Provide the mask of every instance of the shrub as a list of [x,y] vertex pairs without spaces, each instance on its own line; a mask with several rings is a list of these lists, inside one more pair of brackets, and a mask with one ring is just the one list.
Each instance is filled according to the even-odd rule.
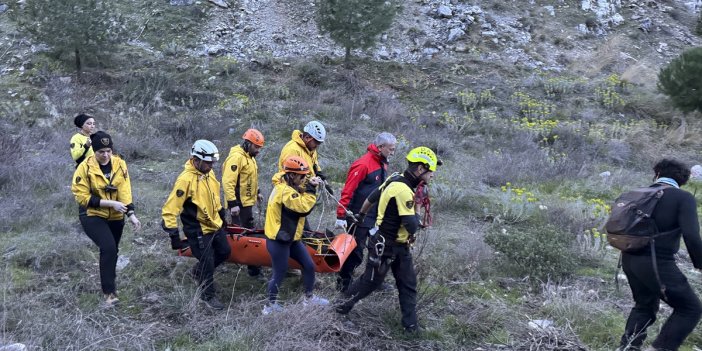
[[678,57],[660,71],[658,77],[658,88],[671,99],[674,106],[685,113],[696,111],[702,111],[702,96],[698,93],[702,87],[702,47],[697,47],[684,52]]
[[577,257],[574,253],[573,242],[570,236],[560,229],[550,225],[522,228],[514,227],[510,229],[495,227],[485,235],[485,242],[493,248],[503,260],[504,268],[519,275],[528,275],[539,280],[560,280],[573,274],[577,266]]

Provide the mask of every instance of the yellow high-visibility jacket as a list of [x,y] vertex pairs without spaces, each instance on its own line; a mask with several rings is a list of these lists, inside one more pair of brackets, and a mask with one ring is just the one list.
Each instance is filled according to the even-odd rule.
[[70,141],[70,152],[73,159],[78,165],[85,159],[86,159],[94,154],[92,147],[85,146],[90,136],[86,136],[81,133],[77,133],[73,135]]
[[278,184],[274,186],[268,201],[265,224],[265,234],[267,238],[286,242],[297,241],[301,239],[304,226],[305,218],[314,208],[316,201],[316,192],[314,188],[310,186],[303,192],[301,193],[296,189],[288,185],[285,181],[281,179],[284,174],[282,171],[276,174],[279,180]]
[[[99,207],[100,200],[115,200],[121,202],[128,206],[128,210],[133,210],[131,185],[128,173],[126,162],[117,155],[111,156],[111,170],[109,180],[103,173],[94,155],[92,155],[82,162],[78,166],[74,173],[71,190],[80,206],[87,207],[87,216],[96,216],[110,220],[120,220],[124,218],[124,214],[109,207]],[[105,187],[109,184],[118,189],[114,191],[107,191]]]
[[189,160],[185,163],[183,172],[179,175],[169,196],[162,209],[163,228],[167,230],[178,229],[177,217],[180,215],[184,233],[201,233],[205,235],[211,234],[222,228],[223,222],[223,209],[220,198],[220,185],[213,171],[204,174],[196,169]]
[[[321,167],[318,163],[318,155],[316,150],[312,151],[308,150],[302,138],[302,132],[298,130],[294,130],[291,136],[291,140],[282,148],[278,163],[278,171],[283,172],[283,163],[289,156],[299,156],[308,162],[311,171],[307,177],[313,177],[316,175],[316,171],[321,171]],[[274,176],[272,184],[277,185],[280,178],[276,179]]]
[[390,239],[394,239],[398,243],[407,243],[409,238],[415,232],[410,232],[402,222],[402,217],[407,216],[415,217],[414,191],[407,183],[404,178],[399,178],[402,180],[391,182],[383,189],[378,202],[378,213],[375,226],[379,227],[381,233],[389,235]]
[[238,206],[248,207],[255,205],[259,189],[258,186],[258,167],[255,159],[239,145],[231,148],[230,152],[222,167],[222,185],[228,209]]

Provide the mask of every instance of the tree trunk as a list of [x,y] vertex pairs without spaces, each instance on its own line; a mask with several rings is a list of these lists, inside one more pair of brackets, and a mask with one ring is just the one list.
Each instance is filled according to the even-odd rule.
[[350,68],[351,64],[350,60],[351,56],[351,47],[349,46],[348,45],[345,49],[345,66],[347,69]]
[[77,80],[80,82],[82,81],[82,76],[81,63],[79,49],[77,48],[75,48],[75,59],[77,76]]

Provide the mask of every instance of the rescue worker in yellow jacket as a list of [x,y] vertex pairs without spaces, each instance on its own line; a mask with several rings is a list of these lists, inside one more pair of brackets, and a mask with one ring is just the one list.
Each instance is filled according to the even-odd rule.
[[74,119],[74,124],[80,130],[75,134],[74,134],[70,140],[70,151],[72,158],[76,163],[76,169],[80,163],[88,157],[93,155],[93,150],[91,147],[91,142],[90,137],[95,131],[96,125],[94,117],[86,114],[79,114]]
[[422,146],[411,150],[406,157],[408,165],[403,174],[388,178],[380,187],[370,194],[362,207],[357,219],[362,222],[366,212],[374,203],[379,203],[375,231],[371,229],[368,244],[369,252],[365,271],[359,280],[354,281],[348,289],[349,299],[335,308],[338,313],[347,314],[357,302],[370,294],[382,284],[388,271],[391,269],[396,281],[402,317],[400,321],[407,332],[418,332],[416,309],[416,274],[414,270],[410,246],[421,224],[420,218],[415,209],[415,188],[422,182],[429,184],[440,162],[432,150]]
[[[255,129],[248,129],[242,136],[243,142],[239,145],[232,147],[228,156],[222,165],[222,185],[226,203],[231,216],[232,223],[251,229],[255,228],[253,209],[254,205],[261,202],[262,198],[258,184],[258,169],[255,157],[259,154],[260,150],[264,145],[264,137],[261,132]],[[259,266],[248,266],[248,275],[264,280]]]
[[306,247],[301,241],[305,218],[312,210],[316,202],[316,188],[321,182],[320,177],[313,177],[305,182],[305,178],[311,171],[308,162],[299,156],[290,156],[283,163],[283,171],[278,173],[274,176],[280,180],[274,187],[269,197],[266,215],[265,231],[267,249],[271,257],[273,274],[268,286],[269,304],[262,309],[265,315],[282,309],[281,305],[277,303],[278,292],[287,271],[289,257],[298,262],[302,267],[302,273],[305,296],[305,303],[328,305],[328,300],[313,295],[315,279],[314,263]]
[[[298,156],[305,160],[310,167],[309,177],[319,176],[324,181],[327,177],[323,174],[318,162],[317,148],[323,143],[326,137],[326,131],[324,126],[318,121],[311,121],[304,126],[303,131],[295,130],[292,132],[291,139],[282,149],[278,161],[278,171],[281,172],[283,171],[284,162],[291,156]],[[280,181],[274,177],[273,182],[276,184]]]
[[126,216],[138,232],[142,225],[136,215],[132,199],[131,185],[126,162],[118,156],[113,153],[113,142],[110,135],[101,130],[91,135],[91,146],[95,155],[88,156],[84,162],[80,163],[74,173],[71,190],[80,206],[87,209],[85,214],[79,217],[82,226],[86,234],[100,249],[99,266],[102,292],[104,293],[106,306],[111,306],[118,302],[116,287],[116,266],[118,257],[119,245],[122,235]]
[[[189,246],[193,255],[197,258],[198,262],[191,271],[192,276],[200,283],[201,289],[200,299],[209,307],[216,310],[222,310],[226,306],[216,298],[213,277],[215,268],[228,258],[231,250],[223,230],[226,225],[225,211],[221,204],[220,195],[220,184],[212,170],[214,164],[219,158],[218,150],[212,142],[205,140],[196,140],[191,149],[191,158],[184,164],[184,169],[177,179],[171,192],[162,209],[162,227],[170,237],[172,249],[183,249]],[[187,239],[187,245],[180,239],[177,217],[180,216],[183,231]]]

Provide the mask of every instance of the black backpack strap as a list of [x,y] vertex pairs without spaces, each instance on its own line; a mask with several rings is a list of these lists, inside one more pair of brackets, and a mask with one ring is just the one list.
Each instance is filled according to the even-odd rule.
[[617,267],[615,271],[614,277],[615,283],[615,289],[618,294],[619,292],[619,273],[622,267],[622,260],[623,252],[620,251],[620,254],[618,260]]

